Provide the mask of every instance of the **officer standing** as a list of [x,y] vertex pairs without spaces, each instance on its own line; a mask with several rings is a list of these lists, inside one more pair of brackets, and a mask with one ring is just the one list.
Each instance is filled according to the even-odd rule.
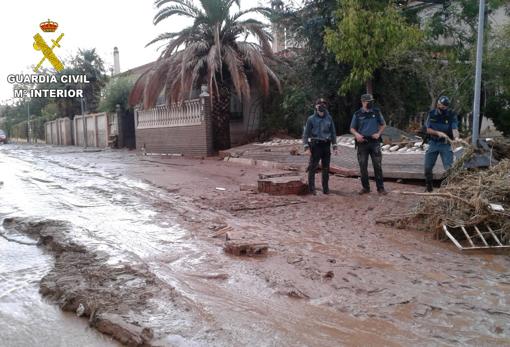
[[320,98],[316,100],[314,114],[307,119],[303,135],[303,143],[305,151],[310,154],[309,164],[307,169],[308,175],[309,192],[315,195],[315,174],[320,160],[321,161],[322,171],[322,189],[324,194],[329,194],[329,171],[331,155],[331,145],[336,154],[337,149],[336,134],[334,123],[327,109],[327,103],[325,99]]
[[387,193],[384,187],[382,167],[381,135],[385,127],[385,121],[379,109],[373,106],[374,97],[370,94],[362,94],[361,99],[362,107],[354,113],[350,127],[350,132],[355,136],[357,151],[357,157],[360,168],[362,188],[359,192],[360,195],[369,193],[370,189],[368,171],[368,157],[371,157],[376,183],[377,190],[379,194],[386,195]]
[[426,152],[424,161],[426,188],[426,192],[432,192],[433,188],[433,168],[436,162],[438,155],[440,155],[445,170],[447,170],[453,165],[453,151],[449,139],[454,140],[458,140],[459,136],[457,115],[453,111],[449,110],[450,101],[447,96],[441,96],[438,100],[435,108],[429,112],[426,122],[427,134],[430,135],[429,146]]

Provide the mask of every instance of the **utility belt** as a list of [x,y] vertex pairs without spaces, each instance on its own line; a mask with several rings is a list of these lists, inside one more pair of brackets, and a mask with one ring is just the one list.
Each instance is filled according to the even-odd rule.
[[430,135],[429,142],[433,142],[437,144],[448,144],[449,142],[446,138],[431,136]]
[[367,144],[378,143],[382,143],[382,138],[380,137],[377,139],[375,139],[370,136],[363,136],[364,141],[362,142],[355,141],[355,148],[357,148],[361,145]]
[[309,141],[311,145],[322,144],[330,144],[331,142],[331,140],[327,139],[311,138]]
[[354,142],[357,144],[370,143],[380,143],[382,142],[382,138],[380,137],[377,139],[375,139],[370,136],[363,136],[364,141],[360,143],[358,141]]
[[363,136],[364,140],[367,142],[375,143],[376,142],[380,142],[378,143],[382,142],[382,139],[380,135],[378,139],[374,139],[373,137],[369,136]]

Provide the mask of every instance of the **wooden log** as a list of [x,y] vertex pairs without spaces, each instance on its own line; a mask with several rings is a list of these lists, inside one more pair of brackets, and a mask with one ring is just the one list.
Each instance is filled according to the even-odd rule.
[[359,172],[355,170],[333,165],[330,165],[330,167],[329,172],[332,174],[336,174],[348,177],[352,177],[359,176]]

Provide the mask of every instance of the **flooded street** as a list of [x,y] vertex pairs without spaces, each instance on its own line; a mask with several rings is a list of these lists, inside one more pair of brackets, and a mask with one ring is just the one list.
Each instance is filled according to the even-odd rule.
[[[508,254],[465,254],[422,233],[376,225],[376,217],[410,209],[416,201],[414,197],[368,195],[362,198],[356,195],[358,180],[333,177],[331,196],[276,197],[239,190],[240,184],[255,183],[259,169],[211,160],[185,159],[149,159],[124,151],[87,151],[74,147],[26,146],[7,145],[0,147],[0,214],[3,226],[0,230],[0,326],[9,346],[106,346],[119,344],[158,346],[221,346],[244,345],[271,346],[419,346],[442,345],[504,346],[510,344],[510,260]],[[232,240],[264,241],[269,244],[269,254],[259,257],[236,257],[224,253],[225,236]],[[399,188],[398,183],[388,183],[390,190]]]
[[30,241],[18,238],[23,244],[0,238],[0,326],[2,330],[2,346],[98,346],[118,346],[118,343],[88,327],[86,321],[77,319],[75,315],[68,313],[64,313],[56,306],[43,300],[39,292],[39,280],[51,269],[53,258],[36,247],[34,242],[29,246]]

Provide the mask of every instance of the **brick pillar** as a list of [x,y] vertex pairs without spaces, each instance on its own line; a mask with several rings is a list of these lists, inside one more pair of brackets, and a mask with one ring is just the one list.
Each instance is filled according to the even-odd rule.
[[213,127],[211,114],[210,109],[211,109],[210,100],[210,94],[208,93],[208,89],[207,85],[201,85],[200,104],[200,109],[201,115],[204,120],[206,135],[207,156],[210,156],[214,154],[213,143]]

